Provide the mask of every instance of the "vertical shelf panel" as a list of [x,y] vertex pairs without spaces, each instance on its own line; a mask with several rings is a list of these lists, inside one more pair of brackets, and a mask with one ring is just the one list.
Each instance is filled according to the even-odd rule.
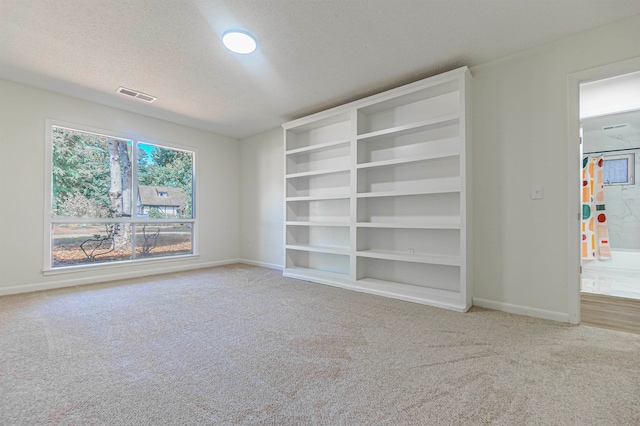
[[[285,221],[285,276],[335,285],[346,285],[350,278],[350,212],[352,153],[350,135],[352,124],[349,112],[329,114],[317,120],[307,120],[285,129],[285,198]],[[335,224],[344,224],[344,226],[332,226]]]

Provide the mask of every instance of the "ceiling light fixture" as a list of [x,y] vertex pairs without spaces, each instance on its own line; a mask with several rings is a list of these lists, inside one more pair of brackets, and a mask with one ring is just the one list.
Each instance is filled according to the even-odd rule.
[[236,53],[243,54],[248,54],[253,52],[256,50],[257,44],[254,36],[246,32],[238,30],[229,30],[223,34],[223,42],[225,46],[230,50]]

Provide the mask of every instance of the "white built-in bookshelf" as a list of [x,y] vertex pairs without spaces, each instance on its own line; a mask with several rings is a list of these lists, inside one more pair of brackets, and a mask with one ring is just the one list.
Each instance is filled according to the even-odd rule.
[[465,312],[471,306],[472,288],[471,230],[470,115],[470,74],[465,67],[283,124],[285,135],[285,276],[367,292]]

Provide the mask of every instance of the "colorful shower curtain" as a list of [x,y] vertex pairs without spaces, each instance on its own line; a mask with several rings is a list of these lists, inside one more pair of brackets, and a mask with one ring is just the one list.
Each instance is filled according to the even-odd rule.
[[587,156],[583,158],[582,183],[582,233],[581,250],[583,259],[611,259],[611,252],[610,248],[604,195],[604,161],[602,156],[593,157]]

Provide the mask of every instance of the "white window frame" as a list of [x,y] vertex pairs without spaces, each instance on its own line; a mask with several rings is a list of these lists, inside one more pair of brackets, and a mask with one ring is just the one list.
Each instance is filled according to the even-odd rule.
[[635,156],[634,152],[629,154],[609,155],[605,155],[603,158],[604,161],[603,168],[606,166],[606,162],[612,160],[617,160],[626,159],[628,167],[627,170],[627,182],[617,182],[609,183],[605,181],[604,186],[625,185],[635,185]]
[[[197,174],[199,157],[198,149],[191,146],[149,139],[132,134],[94,128],[87,126],[50,119],[45,119],[45,161],[44,204],[44,248],[43,275],[52,275],[104,269],[120,268],[124,266],[133,266],[151,263],[158,263],[194,259],[199,258],[198,192]],[[53,127],[57,127],[126,140],[132,141],[132,186],[132,217],[110,218],[60,218],[52,217],[52,197],[53,185],[52,172],[53,150]],[[60,223],[83,223],[129,223],[133,225],[140,224],[161,223],[190,223],[192,228],[192,254],[167,256],[125,260],[91,264],[56,267],[52,267],[52,225]],[[192,218],[171,219],[137,218],[138,179],[137,172],[138,153],[136,148],[137,144],[146,144],[176,150],[187,151],[193,153],[193,185]],[[132,256],[135,256],[136,241],[135,232],[132,241]]]

